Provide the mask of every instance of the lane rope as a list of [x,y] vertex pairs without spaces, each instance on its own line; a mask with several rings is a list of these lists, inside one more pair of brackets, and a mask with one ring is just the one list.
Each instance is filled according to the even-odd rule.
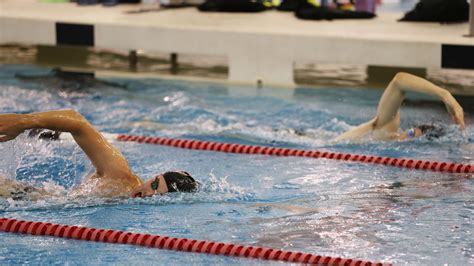
[[423,160],[396,158],[357,154],[343,153],[313,150],[307,150],[269,147],[261,146],[234,144],[204,141],[155,137],[137,136],[120,134],[116,135],[108,134],[109,138],[113,136],[114,140],[129,142],[134,142],[159,145],[171,146],[179,148],[188,149],[212,151],[229,153],[250,154],[257,154],[277,156],[290,156],[316,158],[321,158],[335,160],[340,160],[353,162],[368,163],[411,169],[423,170],[440,172],[461,173],[474,173],[474,165],[469,164],[442,162],[436,162]]
[[245,246],[241,245],[201,240],[197,240],[156,235],[135,233],[105,229],[99,229],[86,227],[65,225],[12,219],[8,218],[0,218],[0,231],[12,233],[17,233],[73,239],[78,240],[120,244],[125,244],[178,251],[201,253],[230,256],[289,262],[340,266],[347,265],[385,266],[390,264],[351,259],[345,259],[338,257],[322,256],[309,253],[296,252],[253,246]]

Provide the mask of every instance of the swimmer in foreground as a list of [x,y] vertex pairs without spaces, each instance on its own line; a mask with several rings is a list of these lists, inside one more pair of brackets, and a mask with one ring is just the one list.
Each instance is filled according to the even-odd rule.
[[376,116],[371,120],[356,127],[342,134],[335,139],[337,141],[350,140],[354,140],[366,137],[371,137],[376,139],[391,140],[402,140],[417,137],[424,135],[435,137],[439,136],[443,130],[432,125],[423,125],[415,127],[403,132],[399,132],[400,122],[400,107],[404,99],[404,94],[409,91],[432,95],[438,97],[445,105],[454,122],[459,125],[462,130],[465,126],[463,109],[451,94],[446,90],[422,78],[406,73],[398,73],[389,84],[382,96],[379,103]]
[[[91,161],[95,168],[95,173],[89,176],[74,190],[75,194],[89,194],[91,190],[93,195],[101,197],[146,197],[169,192],[194,192],[199,184],[188,173],[183,171],[163,173],[155,176],[146,182],[132,172],[125,157],[114,147],[78,112],[70,110],[53,111],[25,114],[0,114],[0,142],[5,142],[13,139],[26,130],[33,129],[46,129],[63,132],[69,132]],[[35,188],[27,184],[0,178],[0,196],[20,199],[32,191],[40,196],[48,196],[47,192],[40,188]]]

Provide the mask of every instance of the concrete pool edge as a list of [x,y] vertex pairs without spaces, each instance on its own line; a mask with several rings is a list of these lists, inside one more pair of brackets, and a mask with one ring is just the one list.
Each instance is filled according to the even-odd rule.
[[441,25],[434,23],[400,23],[396,21],[400,14],[379,14],[378,18],[368,21],[300,21],[290,14],[274,11],[258,14],[203,14],[194,9],[169,10],[158,12],[132,15],[123,13],[128,10],[137,8],[126,5],[112,8],[92,7],[79,7],[73,4],[47,4],[30,1],[8,1],[2,2],[0,43],[14,42],[36,44],[52,45],[65,44],[60,34],[62,27],[84,27],[91,40],[81,40],[77,45],[92,46],[100,48],[130,51],[141,50],[175,53],[188,53],[227,56],[229,66],[229,81],[244,84],[262,83],[272,85],[294,86],[293,63],[300,61],[341,63],[360,63],[370,65],[426,68],[431,67],[457,67],[471,69],[471,63],[457,60],[464,58],[464,50],[474,50],[474,39],[462,36],[467,33],[468,24]]

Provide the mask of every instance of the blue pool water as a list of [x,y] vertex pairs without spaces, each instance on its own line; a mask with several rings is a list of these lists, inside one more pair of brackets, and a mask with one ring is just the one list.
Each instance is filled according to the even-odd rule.
[[[185,169],[204,184],[198,193],[178,193],[144,199],[111,200],[99,199],[76,199],[68,195],[34,202],[0,199],[0,216],[50,222],[252,245],[400,264],[442,264],[463,265],[474,262],[473,220],[474,216],[474,180],[472,175],[428,172],[310,158],[277,157],[206,152],[132,143],[114,143],[127,158],[133,170],[145,179],[163,171]],[[149,79],[142,80],[108,79],[115,84],[91,83],[81,86],[74,82],[50,78],[27,80],[15,78],[16,73],[35,75],[48,73],[49,69],[20,65],[2,65],[0,69],[0,112],[24,113],[62,108],[71,108],[79,111],[103,132],[158,136],[304,149],[314,149],[474,164],[474,117],[472,109],[466,106],[466,131],[460,132],[453,126],[442,104],[420,95],[410,95],[402,108],[402,127],[425,123],[437,123],[446,127],[447,134],[436,141],[424,139],[400,142],[367,141],[360,143],[336,143],[331,140],[346,130],[373,117],[382,90],[332,88],[314,89],[305,88],[289,89],[266,88],[258,89],[228,85]],[[168,264],[274,264],[254,260],[159,250],[123,245],[115,245],[0,233],[0,264],[117,264],[121,265],[153,263]],[[0,144],[0,175],[25,181],[54,190],[69,190],[94,169],[75,143],[35,141],[22,135],[13,141]]]

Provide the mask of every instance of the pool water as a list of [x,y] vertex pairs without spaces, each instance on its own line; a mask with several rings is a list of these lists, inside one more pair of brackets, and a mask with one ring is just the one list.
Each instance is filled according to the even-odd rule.
[[[143,199],[76,199],[66,192],[94,169],[75,143],[38,141],[28,138],[23,134],[13,141],[0,144],[0,175],[24,181],[53,190],[66,191],[64,196],[37,201],[14,201],[10,199],[0,199],[0,217],[5,217],[216,241],[259,246],[399,264],[443,264],[462,265],[474,263],[473,221],[474,217],[474,180],[472,175],[429,172],[319,159],[219,153],[133,143],[114,143],[128,159],[134,172],[145,179],[163,171],[185,169],[203,184],[197,193],[177,193]],[[35,75],[47,74],[51,70],[27,65],[0,65],[0,112],[24,113],[67,108],[78,110],[103,132],[192,139],[290,148],[322,150],[474,164],[474,113],[472,101],[465,101],[466,129],[461,132],[453,125],[442,104],[426,96],[410,94],[401,111],[403,129],[418,124],[436,123],[445,127],[446,135],[435,141],[424,138],[403,142],[366,141],[358,143],[336,143],[332,139],[347,130],[374,117],[381,90],[354,88],[287,89],[269,88],[256,89],[242,86],[153,79],[109,79],[84,83],[51,77],[30,79],[16,78],[14,74]],[[117,264],[121,265],[153,263],[168,264],[274,264],[256,260],[176,252],[123,245],[115,245],[22,235],[0,233],[0,264]]]

